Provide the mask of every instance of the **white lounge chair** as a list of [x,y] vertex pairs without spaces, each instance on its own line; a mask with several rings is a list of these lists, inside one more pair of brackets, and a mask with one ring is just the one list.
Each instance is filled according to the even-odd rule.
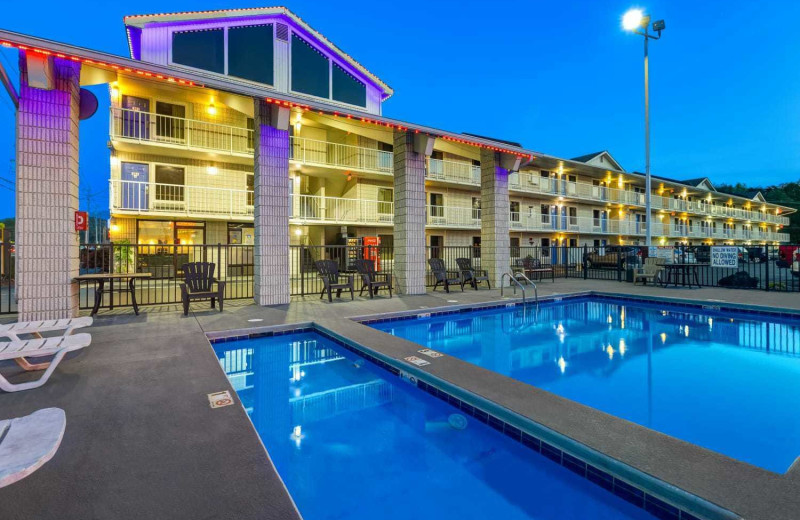
[[[88,346],[91,342],[91,335],[84,333],[72,335],[5,342],[0,342],[0,361],[9,360],[15,360],[24,370],[39,370],[46,365],[46,371],[38,380],[24,383],[12,384],[0,373],[0,389],[7,392],[12,392],[36,388],[45,384],[65,355],[69,352],[75,351]],[[43,356],[54,356],[50,363],[32,364],[28,362],[27,358],[45,357]]]
[[53,457],[61,443],[65,429],[66,421],[65,412],[58,408],[46,408],[35,412],[25,417],[6,420],[0,420],[0,489],[24,478],[34,472]]
[[[46,332],[63,331],[62,337],[72,335],[75,329],[91,326],[93,322],[93,317],[80,317],[64,319],[9,323],[11,324],[0,324],[0,338],[6,337],[12,340],[21,340],[19,336],[29,334],[42,339],[42,333]],[[29,363],[23,358],[19,358],[15,361],[25,370],[43,370],[50,366],[48,362],[33,365]]]
[[80,317],[75,318],[12,323],[8,324],[0,324],[0,337],[7,337],[13,340],[20,340],[19,335],[32,334],[41,337],[41,333],[64,330],[63,336],[71,335],[75,329],[91,326],[93,322],[93,317]]

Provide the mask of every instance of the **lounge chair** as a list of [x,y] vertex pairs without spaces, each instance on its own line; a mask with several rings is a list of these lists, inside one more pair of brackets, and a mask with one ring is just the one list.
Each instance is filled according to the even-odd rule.
[[[428,262],[433,273],[435,281],[433,292],[441,283],[448,294],[450,292],[449,287],[451,284],[458,285],[462,282],[460,276],[450,277],[443,260],[439,258],[430,258]],[[460,286],[463,293],[463,285]]]
[[[0,390],[7,392],[13,392],[36,388],[44,385],[67,353],[79,350],[91,344],[91,335],[84,333],[74,335],[22,340],[15,340],[8,342],[0,342],[0,361],[14,360],[26,371],[39,370],[46,367],[44,374],[37,380],[28,382],[12,384],[0,373]],[[52,360],[47,363],[38,364],[31,364],[27,358],[34,358],[54,355]]]
[[219,299],[219,311],[223,312],[225,282],[217,280],[214,276],[215,264],[207,262],[196,262],[192,263],[186,263],[181,266],[184,274],[184,283],[180,284],[184,315],[188,315],[189,310],[190,300],[197,299],[205,299],[210,298],[211,304],[211,308],[214,309],[216,300]]
[[24,417],[6,420],[0,420],[0,488],[10,485],[26,477],[34,472],[53,457],[60,445],[65,429],[66,423],[65,412],[58,408],[45,408]]
[[468,283],[476,290],[479,282],[486,282],[488,287],[491,288],[487,270],[477,270],[473,268],[469,259],[465,258],[457,258],[456,262],[459,268],[461,276],[461,286],[463,291],[464,285]]
[[351,294],[351,300],[354,300],[354,283],[353,276],[349,274],[340,274],[337,262],[330,260],[317,260],[315,265],[323,282],[323,288],[320,295],[321,300],[327,291],[329,302],[332,302],[332,291],[337,291],[337,298],[341,298],[341,294],[343,290],[349,290]]
[[634,273],[634,285],[641,280],[645,286],[650,280],[655,285],[660,281],[662,270],[663,272],[663,260],[658,258],[646,258],[644,266]]
[[359,259],[352,262],[361,277],[363,283],[359,295],[361,296],[366,288],[367,289],[371,300],[380,288],[384,288],[388,289],[389,297],[392,298],[392,278],[390,273],[380,273],[376,271],[374,261],[366,259]]
[[63,336],[69,336],[78,328],[89,327],[93,322],[93,318],[88,316],[76,318],[12,323],[8,324],[0,325],[0,337],[6,337],[12,340],[20,340],[19,335],[31,334],[40,337],[42,332],[50,332],[64,330]]

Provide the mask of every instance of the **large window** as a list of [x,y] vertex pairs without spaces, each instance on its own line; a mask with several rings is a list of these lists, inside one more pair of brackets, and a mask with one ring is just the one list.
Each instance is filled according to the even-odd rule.
[[330,98],[330,68],[328,58],[304,40],[293,34],[291,45],[291,89],[296,92],[302,93],[324,98]]
[[185,106],[181,105],[157,101],[156,104],[156,135],[162,140],[170,142],[183,142],[185,138],[185,119],[186,115]]
[[337,64],[334,63],[332,67],[332,98],[337,101],[364,107],[366,106],[366,86],[360,81],[350,74]]
[[274,84],[274,57],[273,28],[272,24],[228,28],[228,75],[242,78],[270,85]]
[[184,192],[185,172],[184,168],[161,165],[155,165],[156,199],[162,201],[184,201]]
[[217,73],[224,74],[224,29],[213,29],[211,30],[176,32],[172,34],[172,62]]

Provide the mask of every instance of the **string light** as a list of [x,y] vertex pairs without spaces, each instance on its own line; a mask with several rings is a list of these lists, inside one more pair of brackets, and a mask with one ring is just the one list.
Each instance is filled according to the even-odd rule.
[[67,59],[92,66],[113,70],[120,72],[140,75],[149,78],[187,86],[199,87],[203,87],[202,84],[176,77],[153,72],[137,68],[133,68],[91,59],[79,56],[26,45],[6,40],[0,40],[0,46],[8,48],[13,48],[46,56],[53,56],[58,58]]

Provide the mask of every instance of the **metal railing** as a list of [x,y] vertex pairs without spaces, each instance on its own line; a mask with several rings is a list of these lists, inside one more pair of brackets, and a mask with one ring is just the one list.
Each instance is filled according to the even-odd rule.
[[112,139],[152,143],[173,147],[220,152],[248,156],[253,155],[254,145],[254,131],[246,128],[166,115],[123,108],[110,107],[110,135]]
[[475,165],[470,162],[435,159],[428,159],[426,175],[429,179],[445,181],[476,186],[480,186],[480,177],[481,171],[479,165]]
[[393,174],[393,152],[384,151],[374,148],[361,147],[291,136],[290,141],[290,160],[300,162],[304,164],[328,166],[345,169],[377,172],[389,174]]

